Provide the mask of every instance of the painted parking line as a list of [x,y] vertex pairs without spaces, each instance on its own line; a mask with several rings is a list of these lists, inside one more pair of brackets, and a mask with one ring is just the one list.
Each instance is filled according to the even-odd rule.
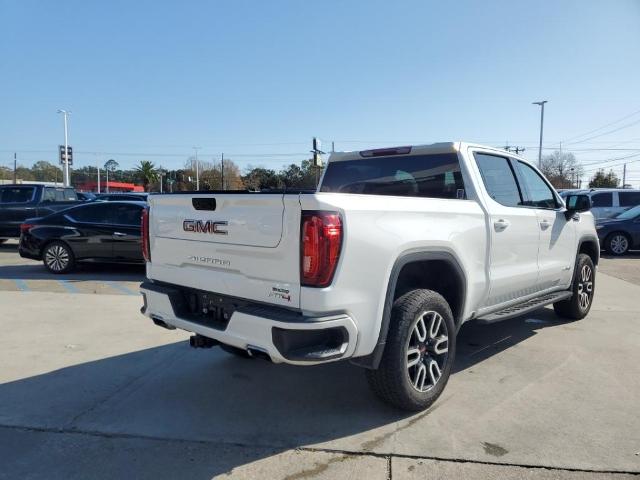
[[65,290],[69,293],[80,293],[80,291],[74,284],[67,280],[58,280],[58,283],[62,285]]
[[135,291],[132,290],[127,287],[126,286],[114,281],[106,281],[105,283],[111,287],[112,288],[122,293],[129,295],[139,295],[139,292]]
[[14,282],[19,291],[30,291],[30,289],[24,280],[18,279],[14,279]]

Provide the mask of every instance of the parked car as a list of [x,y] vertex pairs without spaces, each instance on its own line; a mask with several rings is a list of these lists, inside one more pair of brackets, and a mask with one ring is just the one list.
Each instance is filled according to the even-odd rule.
[[600,250],[587,195],[568,195],[565,205],[546,178],[526,159],[495,148],[458,142],[331,154],[317,192],[189,192],[150,196],[142,227],[148,281],[141,285],[144,301],[143,311],[157,326],[194,332],[190,344],[195,347],[223,346],[228,350],[281,363],[310,365],[347,359],[365,368],[370,386],[383,400],[401,409],[420,410],[429,407],[444,390],[455,360],[457,332],[465,321],[496,322],[552,304],[558,316],[575,320],[586,317],[591,307]]
[[96,195],[91,192],[76,192],[78,199],[82,201],[93,201],[96,199]]
[[100,201],[147,201],[148,193],[127,192],[129,193],[113,193],[97,194],[96,199]]
[[607,218],[613,218],[618,214],[630,208],[640,204],[640,190],[624,189],[592,189],[588,190],[568,190],[561,193],[562,198],[570,194],[585,194],[589,196],[592,202],[592,206],[591,211],[596,219]]
[[596,224],[596,228],[601,244],[606,251],[614,255],[622,255],[626,253],[631,249],[635,249],[640,248],[640,205],[639,205],[616,215],[613,219],[605,219],[599,220]]
[[72,271],[78,262],[143,263],[141,244],[141,214],[147,203],[141,202],[90,202],[40,218],[27,219],[20,227],[21,231],[19,254],[23,257],[43,261],[45,267],[52,273],[60,274]]
[[79,202],[76,192],[73,188],[58,187],[28,184],[13,184],[9,185],[0,185],[0,243],[9,238],[18,238],[20,234],[20,225],[25,219],[33,217],[41,217],[69,207]]

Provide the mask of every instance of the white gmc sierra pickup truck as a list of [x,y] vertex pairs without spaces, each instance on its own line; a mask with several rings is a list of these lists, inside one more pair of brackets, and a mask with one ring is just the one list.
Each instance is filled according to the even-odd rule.
[[402,409],[417,410],[429,407],[444,390],[454,362],[457,332],[466,320],[489,322],[510,318],[552,303],[558,315],[575,320],[586,316],[592,303],[599,246],[588,196],[571,194],[564,202],[540,172],[527,161],[504,150],[459,142],[331,154],[316,192],[188,192],[151,196],[142,220],[143,244],[148,279],[140,286],[144,301],[142,312],[160,326],[192,331],[191,346],[200,347],[222,346],[228,352],[302,366],[346,359],[365,368],[371,388],[384,400]]

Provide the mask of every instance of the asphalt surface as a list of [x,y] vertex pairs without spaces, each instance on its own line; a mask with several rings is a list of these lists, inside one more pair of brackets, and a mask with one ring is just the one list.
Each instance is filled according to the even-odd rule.
[[577,323],[562,322],[548,309],[488,326],[465,324],[459,335],[455,371],[441,399],[428,411],[413,416],[393,410],[372,397],[361,370],[346,362],[314,367],[277,366],[263,361],[235,358],[218,349],[190,350],[185,332],[163,330],[138,313],[142,299],[113,289],[109,281],[133,290],[143,275],[127,268],[91,266],[74,275],[79,292],[57,289],[59,278],[44,274],[36,262],[18,260],[10,245],[0,248],[0,280],[24,280],[30,289],[8,288],[0,293],[0,478],[167,478],[386,479],[390,478],[565,479],[631,478],[640,473],[640,308],[635,300],[640,296],[640,285],[603,273],[609,270],[632,281],[640,265],[640,258],[604,259],[597,279],[596,298],[590,316]]

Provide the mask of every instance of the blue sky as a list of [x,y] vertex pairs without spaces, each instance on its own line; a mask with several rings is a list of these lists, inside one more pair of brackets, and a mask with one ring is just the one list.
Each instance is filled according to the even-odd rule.
[[[181,166],[197,144],[204,159],[218,159],[221,152],[242,166],[249,164],[275,167],[304,158],[314,134],[342,151],[385,145],[462,139],[502,146],[506,141],[527,147],[526,156],[535,159],[540,110],[530,102],[546,98],[545,146],[554,147],[562,140],[584,164],[639,153],[627,160],[640,160],[640,122],[608,135],[567,140],[640,110],[640,1],[363,1],[133,1],[0,1],[0,104],[4,107],[0,127],[0,164],[10,164],[15,150],[25,164],[41,159],[53,160],[62,136],[62,119],[55,113],[59,107],[71,110],[70,136],[78,166],[115,158],[125,168],[145,158],[170,169]],[[590,135],[597,135],[640,120],[639,114]],[[640,161],[628,165],[633,184],[640,185]],[[593,148],[625,148],[638,150],[597,150]]]

